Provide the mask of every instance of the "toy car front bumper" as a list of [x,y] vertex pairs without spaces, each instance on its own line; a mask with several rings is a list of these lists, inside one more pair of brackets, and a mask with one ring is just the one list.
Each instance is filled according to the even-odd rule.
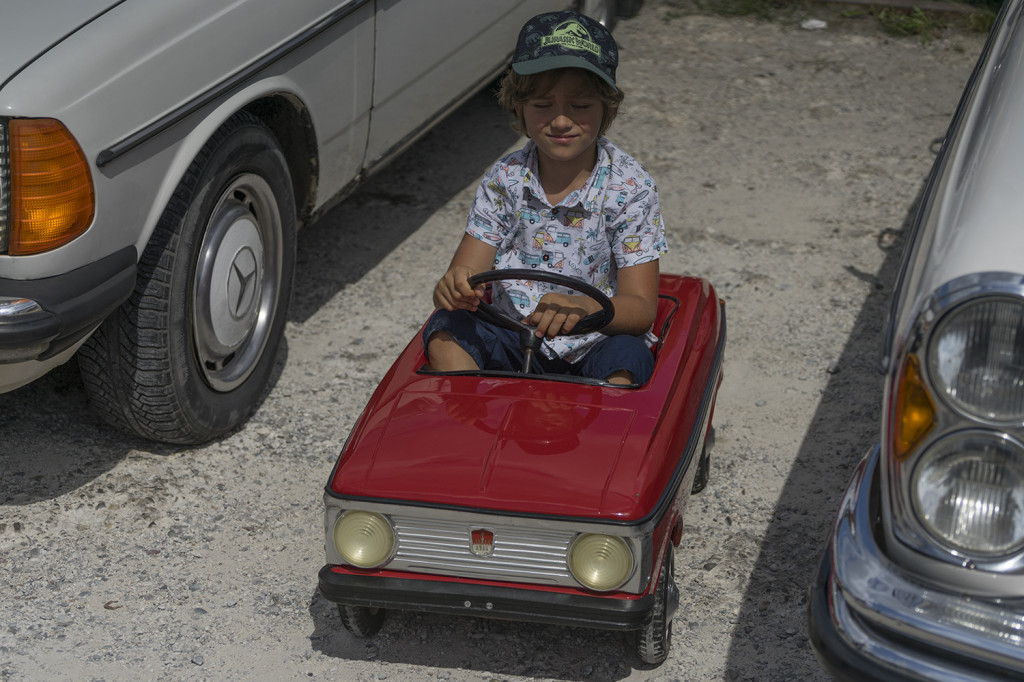
[[875,527],[879,495],[879,449],[877,445],[858,467],[846,493],[816,579],[810,590],[809,619],[811,639],[820,661],[835,677],[846,680],[911,680],[972,681],[1020,679],[1024,676],[1024,650],[1021,646],[1024,614],[1007,606],[968,597],[924,583],[889,560],[876,540]]
[[[53,359],[82,340],[108,315],[130,295],[135,283],[137,254],[134,246],[128,246],[98,261],[61,275],[33,280],[0,279],[0,390],[9,390],[29,381],[50,369],[45,361]],[[22,370],[16,366],[34,364],[46,367],[42,371]]]
[[628,598],[547,591],[477,582],[464,582],[451,579],[432,580],[369,575],[358,575],[336,570],[328,564],[319,572],[319,587],[322,595],[329,601],[347,605],[473,616],[499,619],[615,630],[637,630],[643,626],[645,618],[654,606],[654,594]]

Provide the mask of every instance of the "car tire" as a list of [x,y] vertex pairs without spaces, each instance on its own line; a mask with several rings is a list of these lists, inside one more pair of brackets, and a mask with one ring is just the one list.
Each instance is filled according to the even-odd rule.
[[386,616],[386,610],[382,608],[372,608],[339,604],[338,609],[341,620],[344,626],[352,635],[362,638],[372,637],[380,630]]
[[642,663],[652,666],[661,665],[667,658],[670,650],[672,630],[672,616],[678,601],[678,592],[675,584],[674,569],[674,552],[670,544],[661,567],[656,588],[654,605],[645,619],[643,627],[635,633],[635,652]]
[[614,28],[618,16],[617,5],[617,0],[577,0],[576,5],[576,9],[579,13],[589,17],[595,20],[604,26],[610,31]]
[[243,423],[263,399],[271,378],[284,329],[293,280],[296,242],[296,207],[289,170],[277,139],[256,117],[241,111],[230,118],[208,141],[188,169],[164,211],[139,262],[136,286],[130,298],[100,326],[79,352],[79,364],[92,405],[107,421],[152,440],[180,444],[199,444],[221,436]]
[[636,16],[639,12],[641,8],[643,0],[617,0],[617,16],[625,18],[631,18]]

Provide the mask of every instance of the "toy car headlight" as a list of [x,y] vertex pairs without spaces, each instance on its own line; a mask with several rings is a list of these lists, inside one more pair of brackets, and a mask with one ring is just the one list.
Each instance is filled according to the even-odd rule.
[[577,536],[570,547],[568,557],[569,568],[574,578],[583,586],[596,591],[609,591],[618,588],[628,580],[633,571],[633,558],[631,550],[624,540],[615,536],[588,533]]
[[346,563],[359,568],[374,568],[380,566],[391,558],[395,543],[395,535],[392,526],[383,515],[371,512],[356,510],[350,510],[343,513],[335,523],[333,533],[334,546]]
[[953,407],[970,417],[999,422],[1021,422],[1024,418],[1024,302],[1014,298],[985,298],[972,301],[955,309],[941,320],[933,334],[928,355],[929,373],[936,387]]
[[916,513],[923,527],[944,545],[963,554],[990,557],[1009,554],[1024,547],[1024,446],[1003,434],[979,431],[955,433],[938,441],[922,455],[914,469],[911,481],[911,496]]

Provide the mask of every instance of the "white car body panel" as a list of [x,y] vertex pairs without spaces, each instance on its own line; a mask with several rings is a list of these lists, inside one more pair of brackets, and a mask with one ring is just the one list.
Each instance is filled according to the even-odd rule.
[[931,191],[938,200],[928,204],[908,259],[909,266],[898,291],[897,315],[893,320],[895,337],[905,336],[927,297],[947,284],[963,276],[982,272],[1024,273],[1024,173],[1020,171],[1021,155],[1024,151],[1024,65],[1020,58],[1020,43],[1024,41],[1024,27],[1017,25],[1015,30],[1006,30],[993,37],[989,58],[973,82],[973,90],[964,103],[962,124],[955,137],[946,141],[949,146],[946,162],[934,179]]
[[3,39],[0,43],[0,87],[20,69],[76,29],[123,0],[80,0],[74,3],[63,0],[13,0],[5,3],[2,9],[3,22],[8,25],[18,27],[19,31],[3,31]]
[[[478,85],[482,77],[493,75],[508,59],[486,64],[465,55],[486,55],[496,45],[506,45],[506,57],[510,56],[518,30],[530,17],[551,8],[551,3],[540,0],[529,0],[515,4],[500,0],[451,0],[441,3],[382,0],[378,2],[377,41],[374,82],[373,123],[367,151],[367,164],[372,165],[386,156],[394,145],[421,126],[424,113],[436,111],[439,102],[453,101],[468,94],[469,87]],[[408,46],[408,54],[391,49],[395,44]],[[490,11],[481,11],[482,5]]]
[[[168,3],[137,0],[36,0],[5,3],[0,29],[0,117],[56,118],[69,129],[89,162],[96,196],[94,220],[87,231],[67,244],[43,253],[15,257],[0,253],[0,297],[21,296],[18,284],[59,277],[131,246],[141,255],[177,185],[206,142],[230,116],[256,102],[272,98],[285,101],[309,121],[314,145],[310,194],[297,200],[306,219],[403,148],[506,65],[520,25],[533,14],[566,7],[570,2],[534,0],[302,0],[177,0]],[[63,351],[53,357],[17,363],[0,355],[0,393],[25,384],[68,359]]]

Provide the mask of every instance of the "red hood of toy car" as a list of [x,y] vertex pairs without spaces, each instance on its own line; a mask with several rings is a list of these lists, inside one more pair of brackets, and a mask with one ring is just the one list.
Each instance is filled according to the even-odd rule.
[[617,517],[635,516],[638,493],[635,487],[647,450],[648,438],[635,435],[652,433],[652,424],[639,427],[636,409],[592,402],[605,395],[600,389],[541,381],[491,381],[472,378],[422,378],[375,408],[362,427],[358,441],[348,445],[332,489],[340,494],[487,509],[540,512],[548,514]]
[[681,486],[688,486],[683,456],[706,430],[721,373],[718,360],[725,335],[721,308],[706,281],[662,274],[658,323],[662,338],[652,378],[642,387],[630,389],[514,375],[433,374],[421,371],[426,361],[420,338],[415,336],[378,386],[353,430],[327,486],[329,495],[386,503],[431,505],[547,516],[552,515],[631,522],[647,518]]

